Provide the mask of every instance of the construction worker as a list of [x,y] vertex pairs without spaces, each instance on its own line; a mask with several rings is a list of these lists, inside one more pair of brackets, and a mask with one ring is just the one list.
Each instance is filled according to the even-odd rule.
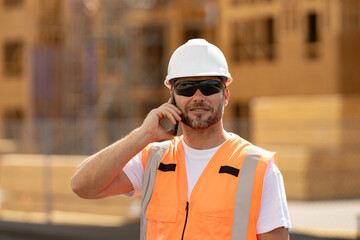
[[[291,228],[282,176],[276,165],[276,154],[255,146],[235,134],[224,131],[222,118],[224,110],[229,101],[229,91],[228,86],[232,81],[224,55],[217,47],[203,39],[192,39],[177,49],[170,59],[167,76],[164,83],[170,90],[172,97],[169,101],[149,113],[141,126],[122,139],[86,159],[79,167],[72,179],[72,189],[81,198],[96,199],[119,194],[130,196],[142,194],[140,233],[140,239],[226,239],[253,240],[257,239],[278,240],[288,239],[288,229]],[[174,137],[176,129],[166,130],[160,122],[167,117],[175,127],[179,121],[184,135]],[[155,143],[170,138],[171,140]]]

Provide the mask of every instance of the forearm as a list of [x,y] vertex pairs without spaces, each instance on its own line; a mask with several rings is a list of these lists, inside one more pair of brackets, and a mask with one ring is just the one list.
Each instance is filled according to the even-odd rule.
[[130,190],[132,186],[130,181],[122,171],[127,162],[151,142],[172,137],[171,131],[165,129],[160,123],[163,118],[167,117],[174,125],[177,121],[181,121],[181,111],[171,104],[170,101],[151,111],[145,119],[141,127],[133,131],[128,135],[122,139],[106,148],[91,156],[82,163],[72,178],[71,185],[74,192],[79,196],[83,198],[100,198],[116,194],[120,194]]
[[110,185],[119,174],[128,161],[146,146],[150,141],[148,137],[138,128],[133,131],[127,136],[104,149],[86,159],[85,161],[81,163],[71,181],[71,187],[76,194],[83,198],[95,198]]

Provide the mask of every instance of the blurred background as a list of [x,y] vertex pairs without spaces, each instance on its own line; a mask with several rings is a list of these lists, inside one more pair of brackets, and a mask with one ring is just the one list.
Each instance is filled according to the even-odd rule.
[[[231,98],[224,117],[225,128],[264,148],[278,152],[280,169],[284,178],[293,228],[291,232],[293,239],[359,239],[360,219],[360,0],[89,0],[0,0],[0,239],[16,239],[10,236],[20,235],[27,239],[72,239],[60,237],[69,231],[78,239],[87,235],[105,234],[103,239],[114,239],[110,235],[126,239],[138,239],[139,198],[131,199],[121,196],[98,200],[81,200],[70,191],[70,179],[79,163],[89,155],[119,139],[140,125],[148,112],[169,99],[169,90],[163,85],[170,56],[176,48],[191,38],[204,38],[219,47],[226,56],[234,80],[230,87]],[[43,235],[43,230],[54,235]]]

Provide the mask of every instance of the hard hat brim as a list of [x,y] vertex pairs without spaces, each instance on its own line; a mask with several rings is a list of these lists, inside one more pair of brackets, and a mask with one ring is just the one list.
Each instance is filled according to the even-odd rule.
[[210,77],[214,76],[218,77],[222,77],[226,78],[226,81],[224,82],[226,86],[230,85],[233,80],[231,76],[221,75],[217,73],[214,72],[213,75],[211,72],[208,72],[204,73],[200,73],[195,75],[193,74],[189,75],[173,76],[167,76],[167,77],[164,82],[164,84],[167,88],[171,89],[172,85],[172,81],[176,79],[190,77],[206,77],[206,76]]

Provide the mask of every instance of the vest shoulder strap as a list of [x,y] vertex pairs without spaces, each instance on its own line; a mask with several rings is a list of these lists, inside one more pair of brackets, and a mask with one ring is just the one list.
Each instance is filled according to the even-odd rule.
[[[263,149],[251,144],[245,156],[243,164],[240,173],[236,193],[234,215],[233,225],[232,232],[232,238],[230,239],[236,240],[243,239],[247,239],[249,219],[251,207],[251,202],[255,200],[252,197],[254,189],[255,176],[258,163],[262,156],[271,156],[271,153]],[[261,195],[260,198],[259,205],[261,201]],[[257,195],[259,193],[254,193]],[[262,187],[259,189],[262,190]]]
[[158,143],[153,143],[151,146],[150,152],[146,161],[146,165],[145,167],[143,180],[142,191],[141,208],[140,231],[140,239],[146,239],[146,228],[147,224],[146,217],[146,210],[151,198],[155,182],[157,169],[160,163],[168,149],[170,145],[171,141],[166,141]]

